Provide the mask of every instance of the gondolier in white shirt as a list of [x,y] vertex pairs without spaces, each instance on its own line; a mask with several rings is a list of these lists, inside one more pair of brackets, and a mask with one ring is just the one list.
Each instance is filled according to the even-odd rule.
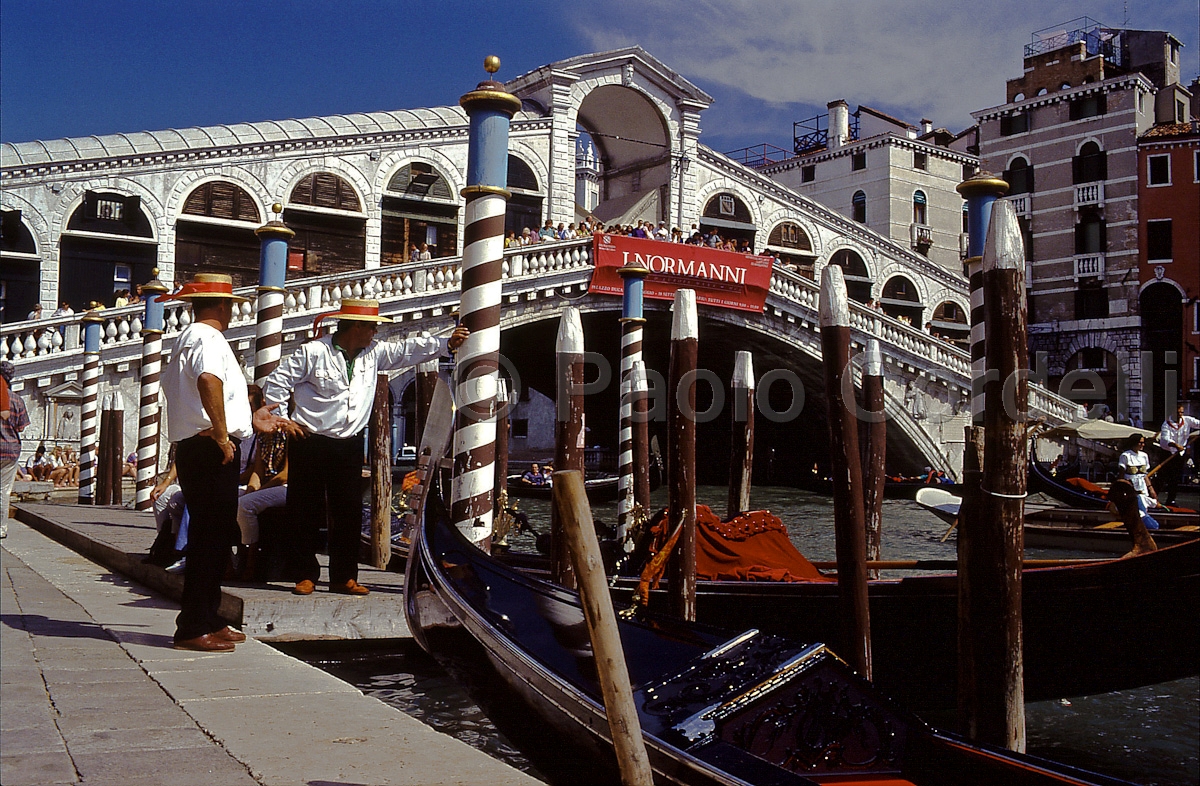
[[252,415],[244,373],[222,332],[229,327],[233,304],[248,301],[233,294],[230,276],[201,273],[174,293],[160,295],[158,300],[184,300],[192,304],[193,322],[177,336],[170,361],[162,376],[162,388],[168,402],[167,417],[168,439],[176,445],[175,465],[179,484],[190,516],[188,550],[180,612],[173,641],[175,648],[207,652],[232,652],[235,643],[246,640],[244,634],[230,629],[218,613],[221,597],[220,583],[230,558],[230,548],[237,543],[239,531],[236,523],[240,441],[251,436],[255,427],[263,431],[292,427],[286,420],[272,415],[267,407]]
[[1138,495],[1138,503],[1139,513],[1147,529],[1156,531],[1159,527],[1158,522],[1150,516],[1147,511],[1157,506],[1157,495],[1147,476],[1150,466],[1147,455],[1144,451],[1145,438],[1142,434],[1134,433],[1129,436],[1122,445],[1124,449],[1118,459],[1118,464],[1123,474],[1123,479],[1130,483]]
[[289,440],[288,456],[289,479],[286,509],[287,520],[296,528],[289,555],[289,568],[297,595],[311,595],[321,574],[316,556],[319,528],[328,519],[329,591],[352,595],[366,595],[370,590],[357,583],[362,501],[363,436],[372,410],[378,372],[404,369],[457,349],[470,333],[465,327],[456,327],[449,338],[417,337],[396,341],[376,341],[377,326],[392,319],[380,316],[378,300],[346,298],[337,312],[318,316],[313,328],[330,319],[337,319],[337,333],[304,343],[266,379],[265,390],[267,405],[292,403],[292,418],[305,431],[305,438]]
[[1176,408],[1176,414],[1173,419],[1169,417],[1163,422],[1158,438],[1159,446],[1170,454],[1167,460],[1157,472],[1166,498],[1165,504],[1170,506],[1175,504],[1186,461],[1189,444],[1200,431],[1200,420],[1184,414],[1184,405],[1180,402]]

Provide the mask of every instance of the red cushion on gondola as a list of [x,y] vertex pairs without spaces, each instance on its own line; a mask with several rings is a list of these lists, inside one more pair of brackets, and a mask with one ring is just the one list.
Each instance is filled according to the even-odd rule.
[[1073,477],[1065,480],[1065,483],[1069,484],[1080,490],[1091,494],[1103,496],[1106,491],[1101,487],[1083,478]]
[[780,519],[768,511],[753,511],[742,513],[728,521],[723,521],[706,506],[697,504],[697,578],[709,580],[742,580],[795,582],[806,581],[835,581],[824,576],[792,544]]

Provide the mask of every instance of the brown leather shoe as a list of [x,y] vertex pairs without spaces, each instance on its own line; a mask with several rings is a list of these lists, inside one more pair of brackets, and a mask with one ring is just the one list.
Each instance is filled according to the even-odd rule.
[[357,583],[353,578],[344,583],[330,586],[330,591],[335,593],[359,596],[364,596],[370,593],[369,589]]
[[235,644],[244,642],[247,638],[245,634],[239,631],[234,630],[228,626],[211,634],[221,639]]
[[233,642],[223,639],[216,633],[210,633],[201,636],[185,640],[175,639],[173,645],[175,649],[205,652],[233,652],[235,647]]
[[297,582],[293,590],[293,594],[302,595],[311,595],[315,589],[315,585],[313,581],[305,579],[299,582]]

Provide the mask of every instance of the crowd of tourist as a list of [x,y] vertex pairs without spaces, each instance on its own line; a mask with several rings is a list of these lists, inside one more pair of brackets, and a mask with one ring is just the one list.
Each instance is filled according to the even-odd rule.
[[78,459],[73,449],[66,446],[56,446],[48,450],[44,443],[40,443],[33,454],[23,466],[18,466],[16,470],[16,480],[33,481],[51,481],[56,488],[78,486],[79,466]]

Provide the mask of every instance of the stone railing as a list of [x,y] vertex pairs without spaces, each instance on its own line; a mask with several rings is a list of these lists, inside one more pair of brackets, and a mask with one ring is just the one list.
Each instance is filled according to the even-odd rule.
[[[405,301],[459,290],[461,283],[461,256],[371,269],[358,270],[286,282],[284,320],[302,317],[315,318],[320,312],[335,310],[343,297],[366,297],[380,300],[382,313],[401,311]],[[0,327],[0,358],[16,363],[21,377],[21,366],[32,361],[51,361],[62,370],[82,363],[81,312],[71,316],[11,323]],[[540,244],[504,252],[502,279],[516,283],[592,267],[591,239]],[[142,340],[143,305],[101,309],[101,354],[136,355]],[[191,321],[190,307],[180,302],[168,302],[164,313],[164,350],[169,349],[171,336],[186,327]],[[231,338],[254,334],[255,302],[241,304],[236,310],[229,334]],[[241,287],[236,293],[254,299],[255,287]]]

